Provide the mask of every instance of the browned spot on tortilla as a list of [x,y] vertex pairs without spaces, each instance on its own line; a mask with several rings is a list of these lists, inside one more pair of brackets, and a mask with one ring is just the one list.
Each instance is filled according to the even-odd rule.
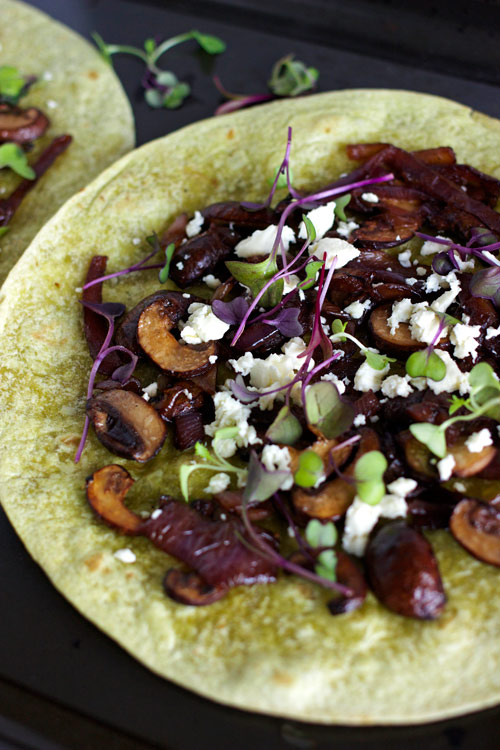
[[293,684],[294,680],[293,676],[288,673],[279,670],[275,670],[272,676],[272,680],[276,683],[281,685],[288,686]]
[[133,579],[135,576],[133,572],[129,571],[130,572],[127,572],[125,577],[128,579]]
[[75,434],[70,434],[68,435],[62,436],[59,438],[60,442],[64,445],[70,446],[73,445],[78,446],[81,438],[79,435]]
[[312,600],[316,598],[315,594],[311,586],[308,586],[307,584],[297,583],[297,587],[299,594],[303,596],[306,599]]
[[95,571],[100,568],[104,558],[102,553],[96,553],[85,560],[84,563],[91,571]]
[[90,79],[95,80],[99,77],[99,74],[95,71],[91,70],[93,71],[89,71],[88,74],[87,74]]
[[323,132],[328,133],[332,132],[331,131],[331,128],[327,126],[326,128],[325,126],[325,131]]
[[226,135],[227,139],[233,139],[234,137],[234,129],[231,128],[227,133]]

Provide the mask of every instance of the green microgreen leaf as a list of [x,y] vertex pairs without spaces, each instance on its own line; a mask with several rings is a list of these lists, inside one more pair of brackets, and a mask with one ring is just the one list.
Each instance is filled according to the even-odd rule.
[[315,567],[315,571],[317,575],[328,580],[335,581],[337,580],[336,572],[337,560],[337,555],[333,549],[323,551],[318,555]]
[[156,82],[162,86],[171,87],[175,86],[178,82],[178,78],[173,72],[169,71],[163,71],[156,75]]
[[378,353],[373,352],[367,349],[364,349],[363,353],[369,366],[376,370],[383,370],[387,364],[397,361],[395,359]]
[[316,238],[316,230],[314,224],[306,215],[302,215],[302,219],[306,228],[308,241],[312,243]]
[[0,66],[0,98],[9,100],[14,103],[19,97],[26,83],[26,79],[21,75],[17,68],[10,66]]
[[220,461],[225,462],[225,460],[220,454],[220,445],[221,441],[236,438],[238,434],[238,428],[235,426],[228,426],[230,427],[219,428],[215,433],[212,442],[212,447],[215,454]]
[[188,83],[183,82],[179,82],[168,91],[163,100],[163,106],[169,109],[175,109],[181,106],[185,98],[190,94],[191,89]]
[[6,226],[0,227],[0,237],[4,236],[9,230],[10,228],[7,224]]
[[[227,261],[226,265],[232,276],[238,281],[249,288],[254,298],[262,288],[278,271],[277,265],[275,260],[269,257],[258,263],[251,263],[240,261]],[[273,307],[281,301],[283,295],[284,283],[282,279],[279,279],[267,290],[260,300],[260,304],[265,308]]]
[[144,41],[144,48],[145,52],[149,55],[155,50],[157,46],[156,42],[154,38],[149,38]]
[[430,451],[440,458],[444,458],[447,452],[445,432],[442,428],[442,426],[434,425],[427,423],[418,423],[410,425],[409,429],[412,434],[418,441],[427,446]]
[[[334,335],[338,335],[343,333],[346,329],[348,323],[347,321],[343,322],[339,319],[334,319],[331,325],[331,329]],[[341,343],[346,341],[346,337],[343,337],[338,339]]]
[[91,35],[101,55],[106,62],[111,66],[113,66],[112,55],[109,48],[113,45],[108,45],[103,39],[99,33],[93,31]]
[[[272,178],[268,178],[267,182],[271,186],[273,186],[277,175],[279,172],[279,176],[276,185],[276,189],[280,189],[288,187],[288,183],[286,175],[286,171],[281,167],[277,167],[274,172],[274,176]],[[290,182],[292,185],[293,179],[292,172],[290,167],[288,171],[289,175]]]
[[428,348],[411,354],[406,363],[406,372],[412,377],[427,377],[435,381],[442,381],[446,374],[446,363],[440,358],[438,354]]
[[213,35],[204,34],[194,29],[191,33],[193,38],[197,41],[200,47],[209,54],[214,55],[223,53],[226,49],[226,43],[221,39]]
[[357,494],[360,500],[370,505],[376,505],[381,501],[385,494],[385,485],[383,479],[384,472],[387,468],[387,461],[384,455],[379,451],[374,450],[364,454],[357,460],[354,469],[354,475],[356,483]]
[[164,93],[160,90],[151,88],[152,89],[147,89],[144,93],[144,98],[147,103],[150,107],[158,109],[163,106],[164,97]]
[[233,430],[238,428],[223,428],[217,431],[212,444],[216,455],[212,455],[208,449],[199,441],[194,446],[196,455],[204,459],[205,463],[196,463],[184,464],[180,467],[179,474],[180,487],[182,494],[187,502],[189,498],[189,477],[194,471],[201,470],[213,471],[218,473],[222,471],[230,473],[234,473],[239,477],[240,481],[245,481],[247,474],[247,470],[230,464],[227,460],[217,454],[216,449],[216,439],[221,439],[228,436],[227,434],[221,435],[226,430]]
[[311,519],[308,523],[305,530],[305,539],[312,548],[333,547],[337,541],[338,535],[337,530],[333,522],[322,523],[319,519]]
[[308,423],[319,430],[324,437],[331,439],[339,436],[351,426],[354,418],[354,410],[352,406],[342,400],[337,389],[333,383],[328,381],[320,381],[307,387],[305,395],[305,412]]
[[460,409],[465,406],[466,407],[470,406],[470,399],[466,398],[459,397],[453,394],[451,398],[451,403],[449,409],[449,414],[450,416]]
[[212,456],[210,452],[207,447],[200,442],[198,441],[195,445],[195,454],[203,458],[208,461],[212,461]]
[[348,193],[344,195],[335,198],[335,207],[334,211],[336,216],[343,221],[347,221],[347,217],[345,213],[345,209],[351,199],[351,195],[352,194]]
[[299,455],[299,465],[294,477],[294,481],[297,485],[305,488],[314,487],[323,474],[324,472],[323,460],[312,450],[306,450]]
[[301,436],[303,431],[299,419],[292,414],[289,406],[286,405],[281,408],[273,422],[268,429],[266,433],[266,438],[272,442],[287,445],[293,445]]
[[5,143],[0,146],[0,168],[8,167],[24,178],[32,180],[36,178],[36,174],[32,167],[29,166],[26,155],[20,146],[14,143]]
[[254,503],[263,501],[267,499],[280,489],[285,479],[291,475],[289,471],[283,471],[279,470],[273,471],[269,471],[260,461],[253,450],[250,455],[250,459],[248,469],[248,475],[243,496],[244,503]]
[[291,97],[299,95],[314,88],[319,76],[318,70],[312,67],[308,67],[302,62],[294,59],[293,55],[287,55],[276,62],[272,70],[268,85],[270,89],[276,96]]
[[159,272],[159,279],[160,283],[165,283],[168,279],[171,261],[175,250],[175,243],[169,243],[165,249],[165,263],[163,267]]
[[306,290],[312,287],[316,281],[317,274],[324,262],[320,261],[310,261],[305,267],[306,279],[300,283],[300,287],[302,290]]

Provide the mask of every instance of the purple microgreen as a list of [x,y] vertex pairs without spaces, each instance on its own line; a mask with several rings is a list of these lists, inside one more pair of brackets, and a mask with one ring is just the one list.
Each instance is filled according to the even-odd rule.
[[495,244],[495,243],[500,244],[497,236],[492,233],[488,228],[484,227],[476,227],[471,229],[471,234],[470,238],[467,243],[466,243],[468,247],[475,245],[480,247]]
[[379,451],[376,450],[367,452],[356,461],[354,469],[354,476],[356,484],[356,489],[359,499],[370,505],[375,505],[379,503],[386,493],[383,477],[388,465],[385,456]]
[[268,82],[269,89],[277,96],[282,97],[294,97],[302,94],[315,88],[317,80],[319,76],[319,71],[315,68],[306,66],[303,62],[294,59],[294,55],[286,55],[277,61],[273,67],[270,78]]
[[251,451],[246,486],[244,490],[243,497],[244,504],[249,504],[263,501],[269,498],[280,489],[283,482],[290,477],[290,471],[275,470],[271,471],[266,468],[257,457],[255,451]]
[[[156,264],[146,265],[149,260],[154,257],[161,248],[158,243],[152,252],[139,262],[119,271],[94,279],[85,284],[82,288],[84,290],[108,280],[125,275],[133,272],[154,269],[158,269],[162,268],[164,264]],[[148,243],[153,238],[147,237]]]
[[165,262],[164,266],[160,269],[159,274],[159,282],[163,284],[167,281],[169,274],[170,266],[171,262],[175,249],[175,243],[169,243],[165,249]]
[[[249,289],[255,301],[260,300],[262,305],[268,307],[276,304],[281,300],[284,285],[277,268],[276,261],[270,257],[266,257],[263,261],[256,263],[250,263],[242,261],[227,261],[226,266],[234,278]],[[256,305],[254,304],[248,308],[246,320]],[[269,294],[265,293],[272,287],[273,287]]]
[[[484,245],[479,248],[472,247],[471,241],[465,246],[461,245],[450,240],[436,237],[415,231],[415,236],[417,236],[425,241],[429,241],[448,247],[447,253],[455,268],[459,268],[454,256],[455,251],[461,254],[468,255],[472,255],[478,258],[486,264],[495,266],[500,264],[498,260],[493,257],[492,252],[500,249],[500,242],[497,241],[488,245]],[[440,271],[434,269],[438,273]]]
[[125,312],[126,308],[124,304],[120,303],[107,302],[105,303],[96,303],[83,300],[79,300],[83,306],[104,317],[110,322],[115,318],[120,317]]
[[[287,186],[290,194],[294,198],[299,199],[301,195],[294,190],[291,184],[291,173],[289,165],[292,137],[292,129],[289,125],[287,132],[287,141],[284,158],[281,164],[276,171],[269,195],[265,203],[266,207],[270,205],[274,196],[276,189]],[[278,230],[279,236],[281,236],[283,226],[280,227],[282,228]],[[283,181],[283,175],[286,179],[286,185]]]
[[351,193],[346,194],[341,196],[335,201],[335,207],[334,211],[336,216],[343,221],[347,221],[347,217],[345,213],[345,208],[349,203],[351,199]]
[[306,450],[301,453],[299,457],[299,463],[298,468],[294,475],[294,483],[299,486],[305,488],[310,488],[315,486],[324,474],[324,468],[322,459],[312,450]]
[[262,395],[269,395],[268,393],[264,394],[254,391],[250,391],[245,384],[241,375],[237,375],[234,380],[230,380],[228,384],[235,397],[244,404],[251,403],[257,400]]
[[365,349],[362,353],[364,354],[367,362],[369,366],[376,370],[383,370],[387,364],[392,363],[396,361],[396,359]]
[[279,512],[282,514],[286,521],[289,529],[293,532],[294,536],[299,548],[312,565],[315,561],[313,554],[312,556],[310,546],[306,541],[300,532],[298,527],[294,520],[285,503],[282,499],[280,493],[275,493],[273,497],[273,501]]
[[114,370],[111,376],[111,380],[119,382],[124,385],[129,381],[132,376],[136,366],[137,360],[131,359],[129,363],[120,366]]
[[273,326],[283,335],[289,338],[302,335],[303,331],[303,325],[299,322],[300,308],[283,308],[274,319],[264,319],[263,322]]
[[343,401],[334,383],[330,381],[320,381],[311,385],[306,389],[304,407],[307,420],[309,425],[316,428],[326,439],[333,439],[345,432],[351,426],[354,419],[354,409],[351,404]]
[[458,270],[459,266],[456,260],[454,252],[450,250],[450,251],[439,252],[434,257],[432,261],[432,268],[434,272],[440,275],[445,276],[453,270]]
[[236,297],[235,299],[229,302],[224,302],[220,300],[214,300],[212,303],[212,309],[214,314],[221,320],[229,325],[239,325],[243,319],[248,310],[249,304],[247,300],[242,297]]
[[406,362],[406,371],[411,378],[423,377],[427,377],[434,381],[442,381],[446,374],[446,364],[432,349],[426,348],[426,349],[412,353]]
[[288,445],[293,445],[301,436],[303,431],[299,420],[291,411],[289,406],[286,405],[281,408],[273,422],[268,429],[265,435],[268,440],[274,443]]
[[491,300],[497,307],[500,307],[500,266],[494,266],[487,269],[483,269],[472,276],[469,289],[472,296]]
[[240,98],[225,102],[216,109],[214,114],[217,116],[227,114],[252,105],[255,104],[271,100],[274,96],[266,94],[261,95],[255,95],[243,96]]

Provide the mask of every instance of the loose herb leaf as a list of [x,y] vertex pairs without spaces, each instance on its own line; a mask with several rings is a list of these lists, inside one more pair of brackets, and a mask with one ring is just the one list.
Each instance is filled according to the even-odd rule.
[[184,82],[179,82],[167,92],[163,100],[163,106],[169,109],[175,109],[180,107],[186,97],[190,94],[191,90],[190,85]]
[[0,168],[8,167],[22,177],[31,180],[35,179],[36,174],[32,167],[29,166],[26,155],[22,148],[17,144],[8,142],[0,145]]
[[312,243],[316,238],[316,230],[314,225],[312,221],[305,215],[303,215],[302,219],[306,228],[307,236],[308,240]]
[[315,486],[318,481],[322,476],[324,472],[323,460],[312,450],[306,450],[299,455],[299,466],[294,476],[294,482],[299,486],[307,488]]
[[292,414],[289,406],[286,405],[281,408],[273,422],[268,429],[266,433],[266,438],[274,443],[289,445],[293,445],[301,436],[303,431],[299,419]]
[[[334,319],[331,325],[331,329],[334,335],[342,334],[346,329],[347,325],[347,321],[343,322],[339,319]],[[343,337],[338,339],[341,343],[346,341],[346,337]]]
[[193,38],[197,41],[200,47],[209,54],[214,55],[223,53],[226,49],[226,43],[221,39],[213,35],[204,34],[194,29],[191,33]]
[[279,311],[275,318],[269,319],[264,319],[263,322],[272,325],[281,333],[288,338],[302,335],[303,331],[303,327],[299,320],[300,310],[299,308],[292,307],[290,308],[285,308]]
[[338,536],[337,530],[333,522],[322,523],[319,519],[311,519],[308,523],[305,530],[305,539],[312,548],[333,547],[336,543]]
[[214,314],[221,320],[229,325],[239,325],[243,319],[248,310],[249,304],[243,297],[236,297],[235,299],[229,302],[224,302],[221,300],[214,300],[212,303],[212,309]]
[[280,489],[282,484],[290,475],[290,471],[269,471],[260,461],[253,450],[250,455],[247,481],[242,500],[246,503],[254,503],[263,501],[267,499]]
[[347,217],[345,213],[345,208],[349,203],[351,199],[351,193],[346,194],[335,198],[335,207],[334,211],[336,216],[343,221],[347,221]]
[[331,549],[322,551],[318,556],[314,571],[322,578],[333,581],[337,580],[336,574],[337,556],[334,550]]
[[[369,366],[376,370],[383,370],[389,362],[390,363],[395,362],[396,360],[385,355],[379,354],[366,349],[363,353],[365,354],[366,360]],[[333,324],[332,329],[333,331]]]
[[160,283],[165,283],[168,279],[171,261],[175,250],[175,243],[169,243],[165,249],[165,262],[164,267],[160,269],[159,274],[159,279]]
[[385,494],[385,485],[383,479],[384,472],[387,468],[387,461],[384,455],[378,451],[371,451],[361,456],[356,462],[354,470],[354,475],[356,483],[357,494],[360,500],[370,505],[376,505],[381,501]]
[[198,441],[195,445],[195,454],[203,458],[209,462],[212,458],[210,452],[207,447],[200,442]]
[[491,300],[498,307],[500,307],[500,266],[493,266],[489,268],[481,270],[473,275],[470,284],[470,292],[472,296]]
[[[249,288],[254,298],[263,287],[278,271],[276,261],[269,257],[258,263],[251,263],[240,261],[230,261],[226,262],[226,266],[234,278],[241,283]],[[272,307],[278,304],[281,300],[283,294],[284,284],[283,280],[279,279],[264,293],[260,301],[261,305],[265,307]]]
[[455,395],[452,395],[451,399],[451,403],[449,409],[449,414],[450,416],[460,409],[465,406],[469,406],[471,401],[467,398],[462,398]]
[[26,80],[20,73],[17,68],[10,66],[0,66],[0,99],[7,100],[12,103],[15,103],[20,96],[26,84]]
[[294,59],[294,55],[287,55],[276,62],[272,70],[268,85],[270,89],[276,96],[285,97],[289,96],[291,97],[299,95],[314,88],[316,84],[319,74],[318,70],[312,67],[308,67],[302,62]]
[[427,377],[437,382],[443,380],[446,374],[446,364],[434,351],[430,351],[428,348],[411,354],[406,363],[406,372],[412,377]]
[[7,224],[6,226],[0,227],[0,238],[8,232],[10,228]]
[[447,451],[445,433],[438,425],[434,425],[427,423],[419,423],[410,425],[409,430],[416,439],[428,447],[430,451],[440,458],[444,458]]
[[310,261],[305,267],[306,279],[300,283],[300,287],[302,290],[306,290],[312,287],[315,283],[317,274],[324,262],[320,261]]
[[337,389],[333,383],[328,381],[321,381],[307,387],[305,397],[305,412],[308,423],[319,430],[325,438],[331,439],[339,436],[351,426],[354,418],[354,410],[352,406],[342,400]]

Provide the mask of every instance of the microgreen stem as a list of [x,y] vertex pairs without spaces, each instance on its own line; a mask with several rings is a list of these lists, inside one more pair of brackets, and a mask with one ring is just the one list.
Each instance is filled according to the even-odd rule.
[[[500,249],[500,242],[493,243],[489,245],[482,246],[481,248],[474,248],[469,245],[465,246],[455,243],[453,241],[428,235],[420,232],[415,232],[415,236],[417,236],[425,241],[429,241],[446,246],[451,253],[455,250],[463,254],[473,255],[481,260],[485,263],[493,266],[500,265],[500,261],[490,258],[484,256],[484,251],[491,253],[492,251]],[[475,238],[469,242],[474,242],[476,238]]]
[[[448,427],[457,422],[462,421],[470,421],[479,417],[484,413],[488,411],[492,408],[500,405],[500,396],[496,398],[489,400],[481,406],[474,406],[473,410],[470,414],[461,416],[451,417],[440,425],[439,424],[439,429],[445,432]],[[470,408],[466,404],[466,408]]]

